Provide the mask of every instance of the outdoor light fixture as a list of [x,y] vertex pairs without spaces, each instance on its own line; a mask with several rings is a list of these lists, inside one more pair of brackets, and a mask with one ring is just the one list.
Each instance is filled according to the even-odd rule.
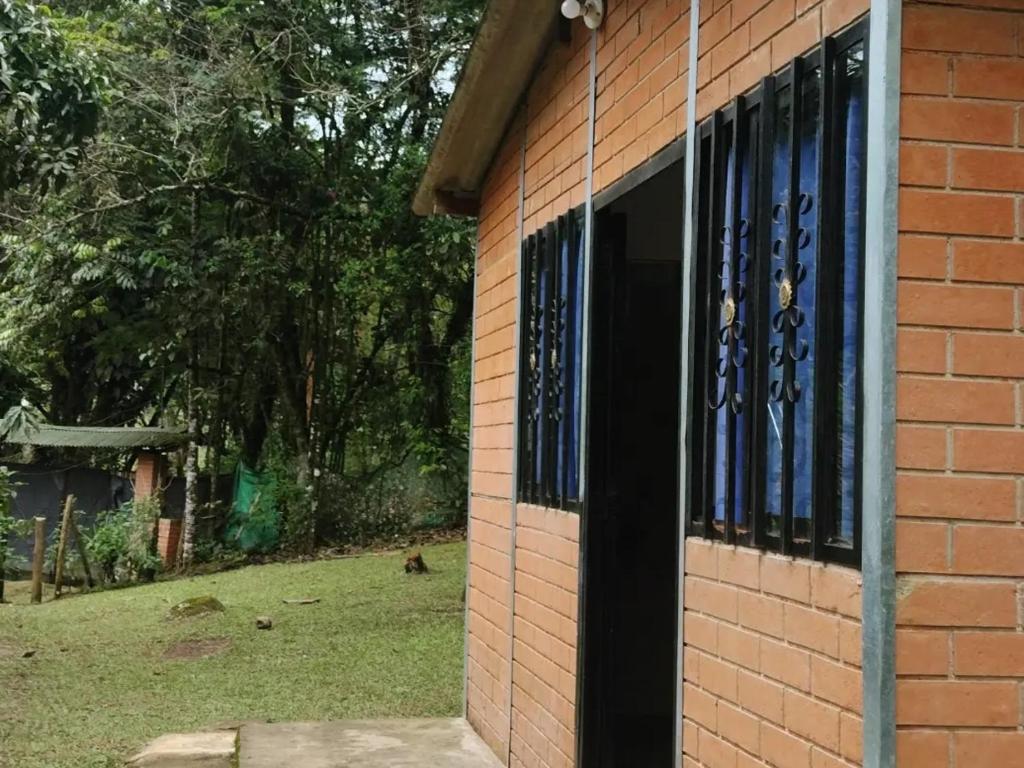
[[580,0],[563,0],[561,7],[561,12],[564,17],[571,20],[582,16],[584,22],[587,27],[592,30],[597,29],[600,25],[603,19],[603,4],[602,0],[585,0],[581,4]]

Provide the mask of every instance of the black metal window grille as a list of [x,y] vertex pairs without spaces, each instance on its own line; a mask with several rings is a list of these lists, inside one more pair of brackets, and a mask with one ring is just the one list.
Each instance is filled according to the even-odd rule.
[[864,169],[867,90],[867,19],[825,41],[816,51],[797,59],[700,125],[697,139],[695,256],[697,267],[694,318],[696,365],[691,399],[688,532],[733,543],[855,565],[860,563],[860,491]]
[[520,501],[558,509],[578,510],[580,495],[580,433],[582,426],[583,289],[585,268],[584,239],[584,213],[582,207],[561,216],[525,239],[522,244],[521,277],[522,314],[519,369],[518,491]]

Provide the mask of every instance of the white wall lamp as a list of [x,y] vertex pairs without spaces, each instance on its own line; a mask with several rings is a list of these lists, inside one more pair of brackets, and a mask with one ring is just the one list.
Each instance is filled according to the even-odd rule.
[[561,13],[567,19],[571,20],[582,16],[585,25],[592,30],[599,28],[603,19],[603,0],[563,0],[561,7]]

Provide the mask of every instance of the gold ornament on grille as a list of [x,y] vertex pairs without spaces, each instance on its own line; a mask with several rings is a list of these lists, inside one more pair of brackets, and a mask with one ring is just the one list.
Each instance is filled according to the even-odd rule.
[[727,327],[731,327],[736,317],[736,304],[733,298],[727,298],[723,305],[724,322]]
[[784,310],[788,310],[791,305],[793,300],[793,289],[791,281],[789,279],[785,279],[779,286],[778,295],[780,307]]

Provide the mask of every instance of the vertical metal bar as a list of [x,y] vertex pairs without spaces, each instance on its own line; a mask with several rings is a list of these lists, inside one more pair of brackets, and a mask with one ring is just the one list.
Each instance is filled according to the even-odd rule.
[[755,213],[753,276],[751,294],[754,298],[755,334],[750,340],[753,351],[751,396],[753,429],[750,452],[753,458],[751,477],[751,525],[754,545],[766,545],[767,517],[766,510],[766,468],[768,388],[768,329],[771,321],[768,291],[771,284],[773,158],[775,138],[775,77],[769,76],[762,81],[761,89],[760,124],[761,128],[758,161],[759,182],[754,211],[764,214],[760,216]]
[[543,308],[546,316],[545,331],[548,335],[546,359],[540,362],[547,369],[547,386],[543,398],[543,452],[541,461],[542,475],[541,495],[544,504],[549,507],[557,506],[554,485],[554,476],[555,454],[557,442],[555,410],[557,395],[557,372],[555,363],[557,354],[558,330],[557,296],[558,292],[557,277],[557,228],[555,222],[549,222],[544,229],[544,271],[546,275],[548,289],[545,298],[546,306]]
[[[794,273],[799,246],[800,166],[800,136],[802,117],[802,60],[798,58],[792,62],[790,72],[790,90],[791,102],[789,134],[789,186],[786,273],[791,278],[793,301],[799,305],[798,288]],[[785,322],[784,329],[783,421],[784,425],[782,466],[782,554],[792,554],[794,521],[793,508],[795,404],[790,397],[790,388],[795,387],[796,379],[795,361],[790,351],[796,349],[796,330],[791,323]]]
[[[725,476],[726,487],[725,500],[725,541],[733,545],[736,541],[736,480],[738,469],[736,452],[737,436],[737,421],[731,397],[736,393],[737,379],[737,369],[734,363],[734,356],[738,353],[736,340],[730,327],[726,352],[726,401],[724,405],[726,417]],[[745,132],[742,127],[745,117],[745,99],[741,95],[735,99],[732,132],[733,167],[732,172],[732,209],[725,212],[730,232],[730,255],[727,267],[729,295],[734,303],[735,309],[733,323],[739,320],[738,272],[740,241],[740,216],[742,207],[740,150]]]
[[696,202],[694,192],[697,165],[695,148],[698,140],[696,122],[697,80],[699,37],[700,0],[690,0],[689,60],[687,86],[687,109],[684,208],[684,224],[681,305],[682,320],[681,326],[680,398],[681,417],[679,421],[679,483],[677,509],[679,522],[677,536],[677,573],[675,699],[673,753],[673,768],[681,768],[683,759],[684,648],[685,542],[684,516],[691,501],[688,497],[688,472],[693,463],[690,456],[694,448],[689,439],[689,423],[694,413],[689,407],[693,376],[693,313],[696,272],[693,249],[696,230]]
[[842,355],[842,295],[838,289],[843,260],[840,231],[842,212],[837,186],[837,146],[835,133],[836,93],[834,85],[835,73],[836,43],[832,37],[823,39],[819,61],[820,73],[819,115],[820,147],[818,155],[817,182],[818,194],[816,227],[818,239],[816,274],[817,278],[815,308],[816,326],[814,386],[815,404],[811,434],[814,469],[812,473],[812,503],[811,552],[814,559],[822,559],[828,530],[832,527],[837,509],[835,498],[837,433],[841,426],[835,423],[838,383],[836,359]]
[[705,518],[705,537],[714,537],[716,533],[715,514],[715,466],[717,435],[717,412],[710,407],[710,402],[717,397],[718,387],[717,363],[718,341],[717,336],[720,320],[720,305],[717,297],[721,282],[717,276],[717,262],[715,258],[720,206],[717,199],[720,193],[723,164],[721,114],[716,112],[711,119],[710,156],[707,218],[704,251],[696,253],[696,258],[702,259],[708,275],[706,295],[704,299],[708,318],[706,323],[704,357],[705,361],[706,395],[701,411],[704,422],[703,485],[702,513]]
[[567,296],[562,294],[563,270],[562,249],[567,247],[568,229],[568,214],[562,214],[557,218],[552,279],[554,287],[552,305],[554,336],[552,343],[553,364],[552,369],[552,441],[553,447],[550,471],[552,479],[552,507],[565,510],[564,471],[567,462],[564,447],[564,428],[565,424],[564,403],[567,393],[566,386],[567,328],[566,324]]
[[869,38],[865,58],[868,64],[867,165],[865,220],[865,251],[863,397],[862,578],[864,741],[864,768],[892,768],[895,764],[895,547],[895,430],[896,268],[899,180],[899,140],[902,10],[902,0],[872,0]]

